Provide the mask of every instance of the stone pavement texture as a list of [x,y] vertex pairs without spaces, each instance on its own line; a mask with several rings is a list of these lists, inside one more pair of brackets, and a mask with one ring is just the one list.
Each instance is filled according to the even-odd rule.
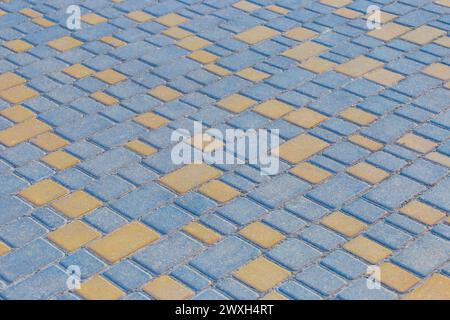
[[[450,36],[450,0],[159,0],[0,0],[0,299],[450,299]],[[172,131],[191,126],[195,120],[214,128],[271,128],[280,130],[280,174],[263,177],[254,165],[174,165],[170,158]],[[69,5],[81,7],[81,30],[70,30],[66,24]],[[381,8],[381,29],[367,28],[367,8],[373,4]],[[78,266],[81,272],[81,288],[70,291],[67,285],[69,267]],[[382,288],[370,290],[366,280],[373,265],[379,267]]]

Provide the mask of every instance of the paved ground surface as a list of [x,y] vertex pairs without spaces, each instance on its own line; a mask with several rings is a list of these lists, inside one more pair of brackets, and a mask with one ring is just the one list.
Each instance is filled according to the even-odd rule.
[[[450,82],[450,0],[367,1],[363,0],[254,0],[250,2],[233,0],[88,0],[14,0],[0,3],[0,297],[4,299],[96,299],[100,298],[157,299],[355,299],[450,298],[450,219]],[[215,128],[271,128],[280,130],[280,174],[265,177],[252,165],[174,165],[170,158],[172,130],[192,127],[194,120]],[[365,17],[368,6],[376,4],[381,8],[382,30],[369,30]],[[74,4],[82,8],[81,30],[66,29],[67,8]],[[381,275],[381,289],[368,288],[365,275],[376,265]],[[70,291],[66,283],[77,283],[66,274],[80,267],[82,288]]]

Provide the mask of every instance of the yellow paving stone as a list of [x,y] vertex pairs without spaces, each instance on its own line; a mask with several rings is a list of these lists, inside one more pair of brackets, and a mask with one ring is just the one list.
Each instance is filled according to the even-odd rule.
[[148,156],[153,154],[157,152],[157,149],[156,149],[149,145],[145,143],[138,140],[133,140],[125,144],[125,147],[143,156]]
[[377,119],[377,117],[376,116],[372,114],[355,107],[351,107],[346,109],[340,113],[340,116],[345,119],[360,125],[367,125],[371,123]]
[[254,100],[238,94],[233,94],[217,102],[217,106],[235,113],[239,113],[245,110],[250,107],[256,103],[256,101]]
[[0,9],[0,17],[5,15],[8,14],[4,11]]
[[276,291],[273,291],[260,298],[260,300],[273,300],[271,301],[280,300],[289,300],[288,298]]
[[19,105],[17,105],[2,110],[0,111],[0,115],[16,123],[22,122],[26,120],[34,117],[35,115],[32,111]]
[[83,191],[78,190],[68,195],[58,199],[51,204],[52,207],[62,213],[66,216],[73,219],[78,218],[100,207],[103,203],[99,200]]
[[347,167],[347,172],[363,180],[372,184],[376,184],[387,178],[389,175],[389,173],[365,162],[361,162],[348,168]]
[[210,245],[215,243],[219,241],[221,238],[220,234],[219,234],[212,230],[197,222],[191,222],[183,227],[182,229],[187,233],[202,242]]
[[20,13],[25,15],[31,18],[36,18],[42,16],[42,14],[41,13],[34,10],[30,8],[25,8],[18,11],[20,12]]
[[301,134],[294,138],[289,140],[281,145],[278,149],[278,153],[281,158],[291,163],[297,163],[306,159],[319,152],[329,146],[328,143],[320,139],[307,134]]
[[450,157],[447,156],[437,152],[432,152],[428,154],[425,157],[430,160],[448,167],[450,168]]
[[308,29],[301,27],[297,27],[292,29],[291,29],[283,33],[284,36],[298,41],[303,41],[308,40],[318,35],[318,33]]
[[240,33],[235,36],[235,39],[242,41],[248,44],[255,44],[273,37],[279,34],[279,32],[273,29],[263,26],[257,26]]
[[33,185],[23,190],[19,194],[20,196],[29,202],[37,206],[41,206],[46,204],[56,199],[69,193],[69,191],[61,185],[49,179],[44,180],[40,181]]
[[90,300],[117,300],[125,296],[124,292],[116,286],[101,276],[97,275],[82,283],[79,289],[76,290],[76,293],[85,299]]
[[290,12],[288,9],[281,7],[277,5],[269,5],[265,7],[265,9],[284,15]]
[[261,8],[260,6],[247,1],[240,1],[232,5],[234,7],[243,11],[247,12],[251,12]]
[[203,185],[199,188],[199,192],[216,201],[222,203],[227,202],[236,197],[240,195],[239,191],[224,183],[218,180],[213,180]]
[[253,68],[249,67],[250,68],[246,68],[236,73],[239,76],[243,78],[254,82],[258,82],[270,77],[270,75],[264,72],[257,70]]
[[161,85],[149,90],[149,92],[148,93],[154,97],[165,102],[168,102],[176,99],[180,97],[181,93],[173,89],[163,85]]
[[205,69],[208,71],[220,76],[226,76],[230,74],[230,71],[213,63],[212,63],[204,66],[204,70]]
[[383,41],[389,41],[411,30],[411,29],[402,25],[395,23],[394,24],[393,22],[382,25],[380,29],[374,29],[366,34],[370,36]]
[[304,61],[315,56],[317,56],[322,53],[328,50],[328,48],[327,47],[320,44],[309,41],[300,44],[294,47],[283,52],[283,55],[298,61]]
[[350,141],[369,150],[374,151],[376,151],[382,148],[383,148],[383,144],[368,138],[361,135],[353,135],[348,138],[349,142]]
[[321,224],[342,234],[348,237],[352,237],[356,235],[367,228],[366,224],[348,215],[346,215],[340,212],[335,212],[326,216],[321,220]]
[[188,50],[193,51],[199,50],[211,44],[210,42],[206,40],[196,36],[191,36],[183,38],[176,43],[179,46]]
[[440,29],[439,29],[425,25],[423,25],[418,28],[411,31],[407,33],[402,36],[402,39],[415,43],[415,44],[424,45],[443,35],[446,35],[446,32]]
[[340,8],[335,11],[334,10],[334,14],[350,19],[354,19],[359,17],[363,14],[357,11],[346,8]]
[[94,25],[106,22],[109,20],[95,13],[88,13],[88,14],[81,16],[81,20],[91,25]]
[[189,20],[184,17],[179,15],[175,13],[169,13],[169,14],[162,16],[156,19],[155,21],[159,23],[169,27],[173,27],[186,22],[189,21]]
[[203,64],[208,64],[213,62],[217,60],[219,57],[213,54],[203,50],[198,50],[200,51],[196,51],[186,56],[188,57]]
[[167,29],[162,32],[163,34],[175,39],[178,40],[185,38],[192,35],[192,33],[188,31],[178,27],[172,27]]
[[0,143],[8,147],[11,147],[28,140],[36,136],[46,132],[51,131],[51,127],[44,123],[34,118],[24,121],[6,129],[0,131]]
[[167,119],[152,112],[148,112],[139,115],[134,118],[134,121],[146,127],[151,129],[155,129],[163,126],[169,122]]
[[332,173],[313,165],[309,163],[304,162],[299,164],[290,170],[289,172],[293,174],[302,179],[314,184],[320,183],[328,178],[332,176]]
[[4,255],[10,251],[10,249],[7,245],[0,241],[0,257]]
[[17,53],[24,52],[34,47],[30,44],[22,40],[19,39],[8,41],[2,44],[4,46],[12,51],[16,52]]
[[36,91],[28,87],[23,85],[18,85],[20,86],[13,87],[0,92],[0,97],[5,100],[13,104],[18,104],[26,100],[30,99],[39,95]]
[[48,154],[42,157],[41,160],[42,161],[52,167],[58,170],[63,170],[73,166],[79,163],[81,161],[80,160],[64,151],[59,150]]
[[278,243],[284,239],[284,237],[281,233],[266,225],[260,222],[255,222],[248,225],[239,231],[239,234],[256,244],[263,248],[268,249],[266,248],[271,248]]
[[422,70],[422,72],[433,77],[440,79],[445,81],[450,80],[450,66],[440,63],[434,63]]
[[25,83],[26,81],[25,79],[11,72],[7,72],[5,73],[0,75],[0,92],[2,91]]
[[438,144],[432,141],[411,133],[409,133],[397,140],[397,143],[406,147],[410,149],[414,150],[418,152],[425,153],[429,152],[433,149],[438,146]]
[[45,28],[48,28],[54,25],[54,23],[53,22],[41,17],[36,18],[32,19],[33,22],[38,25]]
[[115,105],[119,103],[119,101],[115,98],[101,91],[98,91],[91,94],[90,97],[103,104],[109,106]]
[[353,0],[320,0],[321,3],[324,4],[335,7],[342,7],[347,5],[353,2],[351,1]]
[[450,277],[435,273],[422,284],[406,296],[405,295],[404,299],[409,300],[450,300]]
[[436,224],[441,220],[446,217],[445,213],[417,200],[413,200],[400,209],[400,212],[420,222],[428,225],[432,225]]
[[139,23],[143,23],[148,21],[152,19],[153,17],[153,16],[142,11],[134,11],[127,14],[127,17]]
[[102,71],[95,74],[95,77],[108,84],[116,84],[127,79],[128,78],[124,75],[114,70],[111,69],[107,69]]
[[186,142],[191,145],[197,149],[202,151],[205,153],[210,153],[218,149],[223,148],[223,142],[206,133],[201,133],[203,134],[198,134],[193,136],[193,137],[188,139]]
[[47,238],[60,247],[69,252],[72,252],[101,236],[99,232],[79,220],[75,220],[61,227],[54,231],[47,234]]
[[323,73],[327,71],[332,70],[337,64],[328,60],[318,57],[313,57],[305,61],[300,64],[300,67],[313,72],[318,73]]
[[65,36],[54,40],[53,40],[47,43],[49,46],[61,52],[64,52],[72,49],[82,45],[84,43],[80,41],[69,36]]
[[411,288],[420,281],[420,278],[389,262],[386,262],[380,265],[380,281],[385,285],[401,293],[408,291]]
[[444,36],[439,38],[433,41],[437,44],[448,48],[450,48],[450,37],[448,36]]
[[93,252],[106,260],[110,263],[114,263],[142,248],[159,239],[159,234],[145,226],[145,225],[137,221],[133,221],[108,234],[105,236],[89,245],[89,249],[93,251]]
[[355,77],[359,77],[364,75],[369,72],[375,69],[383,66],[383,63],[377,60],[373,59],[363,56],[359,56],[351,60],[346,63],[336,66],[335,70],[349,76]]
[[268,260],[262,257],[260,257],[252,261],[235,272],[234,271],[234,276],[238,279],[250,286],[261,292],[265,292],[269,290],[290,276],[291,273],[287,270]]
[[107,36],[100,38],[101,41],[110,45],[116,48],[122,47],[126,45],[127,43],[123,41],[112,36]]
[[196,293],[181,283],[166,275],[163,275],[151,281],[143,287],[143,290],[149,294],[153,297],[158,300],[185,300],[191,298]]
[[201,164],[190,164],[176,170],[168,174],[160,179],[161,183],[179,193],[185,193],[196,187],[213,179],[220,177],[223,173],[221,171],[203,163]]
[[384,68],[380,68],[368,73],[364,76],[367,79],[377,83],[388,87],[393,85],[397,83],[405,78],[404,76],[385,69]]
[[392,251],[377,243],[363,236],[359,236],[354,239],[344,244],[344,249],[365,260],[372,264],[376,264],[383,260],[392,254]]
[[76,64],[63,69],[63,72],[75,78],[79,79],[84,78],[95,73],[94,71],[80,64]]
[[301,108],[297,110],[288,114],[284,118],[285,120],[296,125],[300,126],[304,128],[312,128],[319,124],[327,119],[327,117],[319,113],[308,108]]
[[266,101],[256,106],[253,110],[255,112],[269,118],[273,119],[277,119],[294,110],[295,109],[290,106],[280,101],[275,99],[271,99],[271,100]]

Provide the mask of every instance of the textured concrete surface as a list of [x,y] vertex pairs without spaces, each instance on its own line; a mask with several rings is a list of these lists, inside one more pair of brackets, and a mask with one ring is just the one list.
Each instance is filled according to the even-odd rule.
[[[450,0],[251,0],[247,1],[229,0],[13,0],[0,3],[0,299],[450,299],[450,139]],[[191,130],[194,121],[202,121],[205,128],[280,129],[280,169],[277,175],[263,176],[256,165],[176,164],[171,160],[171,132],[182,127]],[[373,16],[366,11],[371,4],[380,7],[381,29],[370,28]],[[72,4],[81,8],[81,29],[70,30],[68,23],[73,22]],[[209,147],[194,142],[194,149]],[[223,144],[217,139],[213,149]]]

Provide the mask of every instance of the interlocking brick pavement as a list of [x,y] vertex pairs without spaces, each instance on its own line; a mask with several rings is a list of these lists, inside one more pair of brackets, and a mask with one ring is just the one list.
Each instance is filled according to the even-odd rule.
[[[61,0],[0,0],[0,299],[439,299],[450,299],[450,0]],[[202,121],[205,128],[280,129],[280,168],[277,175],[261,175],[258,166],[250,163],[230,165],[210,164],[176,164],[171,157],[171,134],[179,128],[191,128],[195,121]],[[81,9],[81,29],[68,28],[72,4]],[[209,136],[211,144],[191,142],[194,149],[210,151],[223,145],[219,138]],[[369,28],[372,17],[367,11],[370,5],[379,6],[381,29]],[[382,286],[372,289],[369,271],[378,266]],[[81,287],[69,287],[74,275],[68,270],[79,267]]]

